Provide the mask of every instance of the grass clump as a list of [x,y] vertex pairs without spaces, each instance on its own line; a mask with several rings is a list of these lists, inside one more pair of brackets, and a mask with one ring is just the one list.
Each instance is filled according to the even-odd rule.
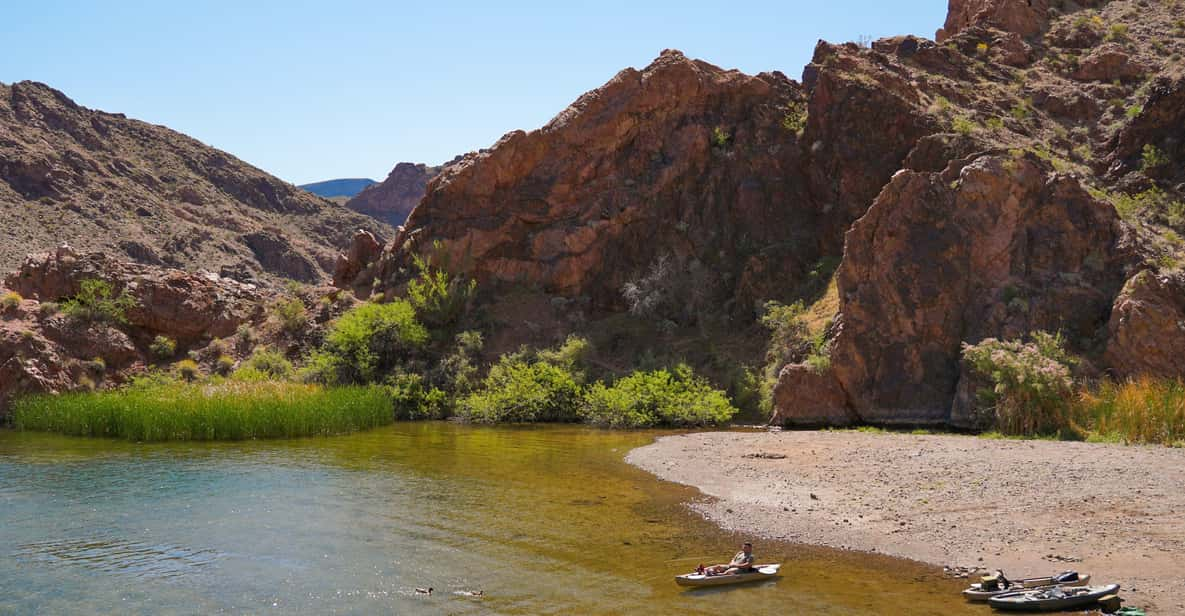
[[702,378],[696,377],[689,366],[682,364],[670,371],[664,369],[647,372],[637,372],[618,380],[611,387],[599,382],[591,387],[585,397],[582,413],[586,421],[597,425],[634,428],[662,425],[677,426],[696,426],[720,424],[728,421],[737,412],[723,392],[715,389]]
[[192,382],[201,377],[201,371],[199,366],[193,359],[184,359],[174,364],[174,370],[179,378],[187,382]]
[[274,382],[248,383],[232,381],[206,384],[156,383],[135,385],[119,390],[31,396],[19,399],[14,403],[13,422],[16,429],[84,436],[111,437],[137,441],[234,440],[342,434],[389,424],[393,419],[390,397],[378,387],[355,387],[325,388],[314,385]]
[[87,279],[80,282],[80,290],[74,297],[67,300],[60,305],[62,312],[68,317],[74,320],[88,322],[104,322],[122,324],[127,324],[126,311],[137,306],[135,301],[125,290],[116,296],[111,285],[105,281],[97,279]]
[[0,310],[13,310],[17,308],[23,300],[22,296],[18,293],[14,291],[9,291],[0,296]]
[[1171,445],[1185,440],[1185,383],[1177,379],[1158,379],[1149,376],[1120,383],[1105,381],[1092,390],[1082,391],[1074,402],[1075,417],[1090,429],[1093,439],[1105,442],[1154,443]]

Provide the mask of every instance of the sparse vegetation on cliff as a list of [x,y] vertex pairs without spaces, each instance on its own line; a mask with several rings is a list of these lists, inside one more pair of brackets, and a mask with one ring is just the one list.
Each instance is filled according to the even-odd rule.
[[81,321],[123,324],[127,322],[126,311],[135,307],[135,300],[125,291],[116,295],[108,282],[96,278],[81,281],[79,293],[61,304],[61,311],[69,318]]

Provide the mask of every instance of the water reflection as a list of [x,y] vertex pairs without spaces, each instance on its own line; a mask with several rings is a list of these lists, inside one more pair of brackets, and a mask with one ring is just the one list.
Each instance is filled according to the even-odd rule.
[[[683,591],[672,582],[674,574],[732,555],[737,539],[690,514],[681,503],[698,496],[684,487],[659,482],[621,461],[627,451],[650,441],[654,434],[607,432],[574,427],[488,428],[441,423],[412,423],[339,438],[246,443],[149,445],[0,432],[0,556],[0,593],[0,613],[160,613],[255,612],[274,607],[285,613],[482,613],[519,614],[722,613],[743,602],[748,613],[889,614],[971,614],[956,594],[957,586],[907,562],[759,541],[760,559],[785,562],[783,579],[734,589]],[[415,594],[416,587],[434,587],[432,596]],[[483,589],[480,598],[463,593]]]

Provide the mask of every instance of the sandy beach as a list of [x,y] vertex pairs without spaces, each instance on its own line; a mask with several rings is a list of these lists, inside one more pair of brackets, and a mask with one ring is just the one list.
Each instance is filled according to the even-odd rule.
[[1185,614],[1185,449],[1044,441],[991,440],[972,436],[828,431],[732,432],[669,436],[631,452],[626,460],[664,479],[694,486],[710,497],[688,505],[725,528],[764,537],[907,558],[942,567],[1003,569],[1008,576],[1041,575],[1072,568],[1091,575],[1096,583],[1121,583],[1126,604],[1148,608],[1150,613]]

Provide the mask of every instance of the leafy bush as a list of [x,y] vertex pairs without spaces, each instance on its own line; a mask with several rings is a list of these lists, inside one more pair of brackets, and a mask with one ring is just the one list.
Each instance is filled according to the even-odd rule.
[[174,368],[179,378],[187,382],[192,382],[201,376],[200,368],[194,360],[190,359],[185,359],[175,363]]
[[18,307],[23,300],[22,296],[18,293],[14,291],[9,291],[0,296],[0,310],[12,310]]
[[44,318],[53,316],[59,313],[61,308],[57,302],[47,301],[40,303],[37,308],[39,315]]
[[810,352],[809,330],[801,318],[805,310],[803,303],[800,301],[790,305],[785,305],[775,301],[766,302],[760,321],[771,333],[766,355],[767,377],[775,379],[785,365],[799,361]]
[[308,314],[303,302],[297,298],[288,298],[277,301],[272,307],[272,314],[282,331],[289,334],[297,334],[306,328],[308,323]]
[[732,138],[722,127],[717,126],[713,130],[711,140],[713,145],[718,148],[723,148],[727,147]]
[[1062,338],[1045,332],[1035,332],[1028,343],[1017,341],[1002,341],[990,338],[974,345],[963,344],[963,358],[979,376],[987,380],[993,387],[976,392],[981,402],[993,410],[998,429],[1007,434],[1033,435],[1054,433],[1071,427],[1067,406],[1073,385],[1070,370],[1075,361],[1065,350]]
[[572,422],[580,419],[581,384],[572,372],[542,360],[528,361],[520,355],[505,356],[492,367],[479,390],[461,400],[458,407],[458,415],[467,420],[484,423],[505,422],[535,422],[539,421]]
[[99,279],[88,279],[81,282],[79,293],[61,304],[61,309],[66,316],[75,320],[90,322],[106,322],[127,324],[126,311],[135,307],[137,303],[125,290],[115,297],[111,284]]
[[1143,147],[1142,154],[1142,169],[1147,170],[1152,169],[1166,165],[1170,162],[1168,156],[1161,150],[1153,144],[1147,144]]
[[427,385],[421,375],[411,374],[403,374],[393,378],[386,388],[394,403],[394,415],[396,419],[412,420],[435,419],[442,419],[448,416],[450,408],[448,395],[440,389]]
[[986,42],[981,42],[976,45],[976,54],[981,57],[985,57],[989,51],[989,46]]
[[293,365],[282,353],[267,347],[259,347],[253,353],[234,373],[234,378],[241,380],[258,380],[257,375],[266,379],[285,380],[291,377],[293,373]]
[[321,352],[310,358],[310,365],[320,373],[322,379],[343,384],[377,382],[398,368],[402,368],[423,349],[429,338],[428,331],[417,321],[414,308],[408,301],[397,301],[385,304],[369,302],[360,304],[339,317],[332,325]]
[[977,124],[971,119],[965,116],[958,116],[952,120],[952,130],[957,133],[963,135],[969,135],[978,130]]
[[[453,326],[458,323],[468,310],[476,293],[476,281],[452,275],[443,267],[434,267],[431,260],[417,255],[412,258],[420,274],[408,283],[407,295],[418,317],[425,325],[434,330]],[[443,254],[438,248],[437,253]]]
[[672,371],[664,370],[637,372],[618,380],[611,386],[598,382],[590,388],[584,398],[582,416],[590,423],[617,428],[626,427],[633,428],[659,426],[699,426],[726,423],[737,411],[723,391],[714,388],[703,379],[695,376],[690,367],[682,363]]
[[792,101],[787,106],[786,112],[782,121],[782,126],[787,130],[800,135],[804,130],[806,126],[808,118],[808,109],[805,102],[797,101]]
[[149,350],[157,357],[162,359],[166,359],[175,355],[176,351],[176,343],[174,340],[162,335],[157,335],[149,346]]
[[1113,24],[1104,39],[1108,41],[1126,41],[1128,37],[1129,27],[1125,24]]
[[478,356],[484,344],[481,332],[467,331],[459,334],[455,337],[453,350],[443,357],[427,375],[428,379],[434,386],[442,388],[456,396],[462,396],[468,394],[477,386]]
[[231,374],[234,369],[235,362],[234,358],[227,355],[219,355],[214,362],[214,369],[215,373],[221,376],[227,376]]
[[119,390],[103,392],[32,396],[18,399],[14,404],[14,424],[17,429],[55,432],[69,435],[114,437],[137,441],[232,440],[258,438],[286,438],[347,433],[391,423],[393,416],[390,397],[381,387],[326,388],[290,383],[248,383],[229,381],[213,384],[188,384],[149,379]]

